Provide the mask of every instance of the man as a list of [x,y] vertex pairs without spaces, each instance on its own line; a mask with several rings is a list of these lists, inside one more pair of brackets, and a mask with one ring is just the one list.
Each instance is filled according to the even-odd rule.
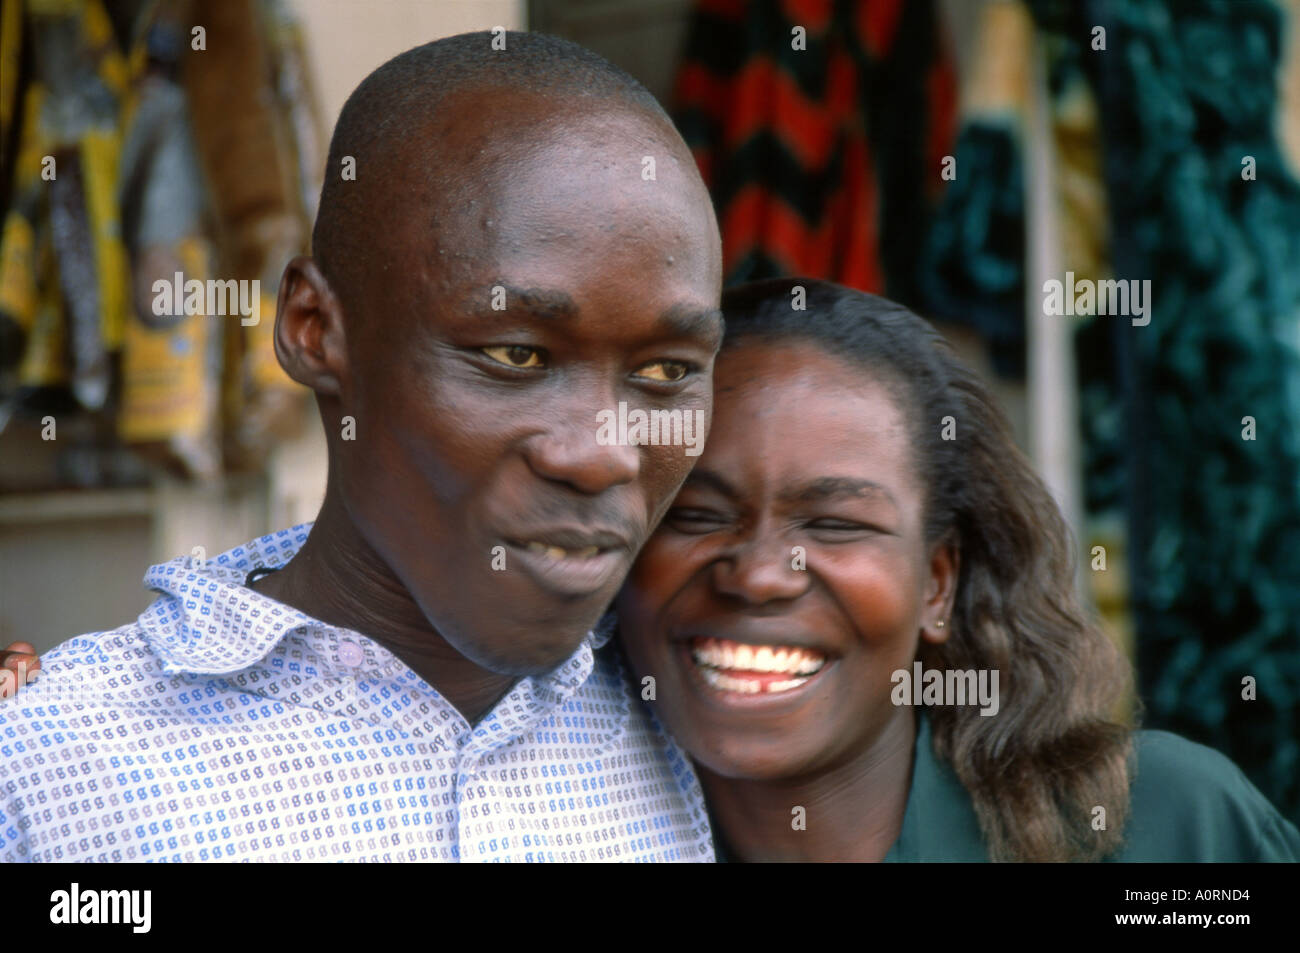
[[327,496],[315,524],[279,531],[197,566],[185,558],[151,568],[145,582],[162,595],[134,624],[74,639],[44,656],[42,676],[0,707],[0,860],[473,859],[713,859],[699,786],[685,758],[637,703],[599,619],[693,461],[680,446],[609,446],[596,442],[597,413],[619,406],[711,412],[711,367],[720,339],[720,243],[709,197],[682,140],[653,98],[629,77],[575,44],[540,35],[507,33],[502,51],[483,33],[455,36],[408,51],[373,72],[348,99],[334,132],[311,257],[292,260],[280,282],[276,351],[288,374],[314,390],[330,446]]

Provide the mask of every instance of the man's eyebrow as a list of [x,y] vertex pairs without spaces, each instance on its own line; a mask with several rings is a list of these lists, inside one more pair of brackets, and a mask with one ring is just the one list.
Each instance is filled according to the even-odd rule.
[[862,479],[839,477],[822,477],[794,490],[781,494],[779,498],[782,502],[807,503],[846,497],[879,497],[897,508],[897,502],[887,488],[876,482]]
[[[578,308],[569,295],[562,291],[546,289],[525,289],[507,285],[498,284],[482,289],[478,296],[480,303],[471,309],[475,315],[487,317],[502,315],[506,313],[524,311],[542,320],[555,320],[574,319],[578,314]],[[504,292],[504,308],[494,308],[493,304],[500,300],[501,292]]]
[[[577,318],[579,311],[577,305],[567,293],[559,290],[528,288],[499,284],[482,289],[478,297],[481,303],[471,309],[475,315],[487,317],[522,311],[543,320],[561,320]],[[698,335],[720,340],[724,327],[722,311],[718,308],[700,309],[692,305],[676,304],[659,314],[658,323],[664,332],[676,336],[686,337]],[[505,308],[493,308],[492,304],[500,298],[503,291]]]
[[699,335],[712,339],[721,340],[724,328],[723,312],[718,308],[700,309],[692,305],[677,304],[662,312],[657,322],[663,329],[674,336],[687,337]]

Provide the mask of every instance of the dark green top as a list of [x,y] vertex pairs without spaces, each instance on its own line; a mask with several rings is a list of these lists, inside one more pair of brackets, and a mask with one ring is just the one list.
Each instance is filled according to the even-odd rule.
[[[1135,736],[1135,771],[1132,779],[1130,810],[1123,847],[1107,860],[1118,862],[1300,862],[1300,832],[1267,801],[1235,764],[1218,752],[1164,731],[1138,731]],[[912,780],[901,832],[883,862],[963,862],[990,860],[970,797],[949,765],[934,754],[928,717],[920,709]],[[728,860],[714,824],[718,861]]]

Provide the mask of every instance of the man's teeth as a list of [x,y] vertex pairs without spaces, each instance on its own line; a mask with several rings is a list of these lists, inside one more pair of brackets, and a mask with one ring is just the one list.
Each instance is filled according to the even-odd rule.
[[700,665],[722,670],[773,673],[787,673],[793,675],[810,675],[815,673],[825,664],[826,658],[822,653],[798,647],[786,647],[754,646],[715,639],[704,639],[696,642],[692,648],[694,659]]
[[535,541],[528,541],[527,548],[532,552],[546,555],[553,559],[578,558],[582,559],[591,558],[598,554],[600,548],[594,545],[580,549],[569,550],[556,546],[551,546]]

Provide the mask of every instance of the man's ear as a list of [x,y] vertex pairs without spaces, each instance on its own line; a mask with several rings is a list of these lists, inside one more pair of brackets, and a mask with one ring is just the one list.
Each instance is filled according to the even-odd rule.
[[287,264],[279,286],[274,344],[278,361],[289,376],[319,394],[339,396],[347,373],[345,332],[341,304],[315,261],[311,257],[299,255]]
[[922,638],[933,644],[940,644],[946,641],[952,632],[952,613],[960,571],[960,547],[956,532],[950,532],[932,546],[928,563],[929,575],[922,617]]

